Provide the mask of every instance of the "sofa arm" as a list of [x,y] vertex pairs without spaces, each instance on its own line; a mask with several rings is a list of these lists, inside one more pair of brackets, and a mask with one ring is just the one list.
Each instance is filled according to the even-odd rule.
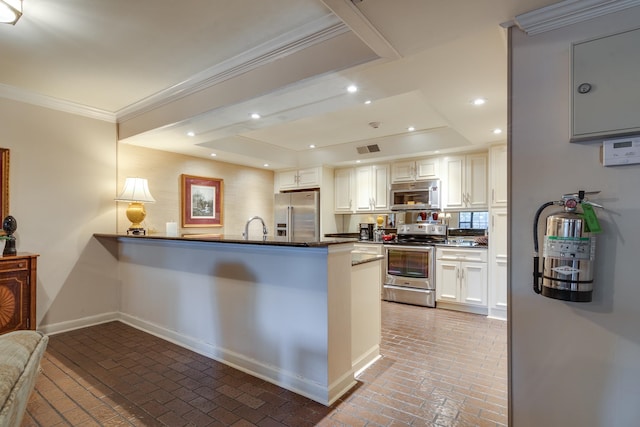
[[9,332],[0,336],[0,427],[12,427],[20,425],[39,372],[40,363],[48,342],[48,337],[40,332],[28,330]]

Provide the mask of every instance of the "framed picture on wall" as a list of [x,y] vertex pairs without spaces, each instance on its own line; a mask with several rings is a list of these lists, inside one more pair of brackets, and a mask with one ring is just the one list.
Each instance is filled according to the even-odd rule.
[[183,174],[181,176],[181,205],[182,227],[223,227],[223,179],[202,177]]

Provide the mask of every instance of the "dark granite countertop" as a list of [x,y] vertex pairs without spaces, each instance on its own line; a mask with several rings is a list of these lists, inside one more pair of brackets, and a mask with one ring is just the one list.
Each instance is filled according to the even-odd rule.
[[483,245],[473,242],[460,242],[450,241],[452,242],[434,244],[436,245],[434,246],[445,247],[465,248],[476,249],[487,249],[488,247],[487,245]]
[[372,254],[352,252],[352,266],[366,263],[384,259],[385,257],[384,255]]
[[267,236],[266,239],[253,239],[245,240],[242,236],[236,235],[208,234],[183,234],[179,236],[167,236],[163,234],[137,235],[97,233],[93,237],[100,238],[125,239],[138,239],[154,241],[172,241],[195,242],[222,243],[229,243],[259,245],[283,246],[296,247],[325,247],[336,244],[356,242],[358,239],[350,238],[324,238],[319,241],[297,240],[289,241],[284,241],[277,239],[272,236]]

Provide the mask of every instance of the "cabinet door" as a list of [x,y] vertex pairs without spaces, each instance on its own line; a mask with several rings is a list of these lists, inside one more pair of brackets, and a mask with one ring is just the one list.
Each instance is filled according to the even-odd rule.
[[0,333],[4,333],[17,330],[29,329],[30,301],[31,297],[30,292],[30,287],[28,281],[28,271],[21,271],[9,272],[0,274]]
[[465,189],[466,207],[475,209],[488,208],[487,186],[488,180],[487,174],[488,170],[487,164],[488,160],[487,153],[467,155],[465,161]]
[[486,307],[487,305],[487,263],[471,263],[463,262],[461,265],[461,290],[460,301],[467,304]]
[[389,169],[387,165],[376,165],[372,167],[373,182],[372,185],[372,204],[374,210],[387,210],[389,207]]
[[508,194],[507,171],[507,145],[491,146],[490,153],[490,164],[489,164],[491,203],[491,207],[506,207],[507,205]]
[[618,135],[640,131],[640,124],[638,120],[638,100],[640,96],[640,83],[638,79],[638,71],[640,67],[640,29],[622,33],[580,43],[574,44],[572,55],[572,139],[578,140],[607,135]]
[[352,211],[353,197],[353,169],[337,169],[334,174],[334,184],[335,188],[334,193],[335,201],[334,208],[335,212],[341,213],[350,212]]
[[488,266],[489,272],[489,316],[506,319],[507,313],[507,266],[508,262],[507,251],[507,223],[508,217],[506,208],[492,209],[489,227],[489,262]]
[[418,159],[415,163],[416,179],[419,180],[426,180],[437,179],[439,175],[439,159],[437,158]]
[[445,170],[445,174],[446,180],[443,184],[444,190],[444,203],[447,208],[461,208],[465,207],[464,202],[464,156],[450,156],[443,159]]
[[405,162],[399,162],[393,163],[391,168],[392,182],[396,183],[399,182],[406,182],[415,180],[415,162],[411,161],[407,161]]
[[460,262],[445,261],[437,260],[436,263],[436,300],[438,301],[459,302],[459,290],[460,286],[459,277],[460,274],[459,269]]
[[277,176],[278,186],[278,191],[281,190],[296,189],[298,186],[298,170],[290,170],[288,171],[284,171],[278,172]]
[[321,176],[321,170],[318,166],[314,168],[311,168],[298,170],[297,185],[298,188],[314,188],[320,186]]
[[368,166],[366,167],[360,167],[355,169],[356,195],[356,211],[372,211],[372,195],[371,190],[373,183],[372,167]]

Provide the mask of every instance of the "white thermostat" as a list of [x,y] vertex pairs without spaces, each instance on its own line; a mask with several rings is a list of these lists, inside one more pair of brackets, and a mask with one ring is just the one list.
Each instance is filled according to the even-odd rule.
[[603,141],[603,146],[602,161],[604,166],[611,166],[632,164],[636,164],[640,163],[640,136],[637,137],[621,138],[612,139]]

